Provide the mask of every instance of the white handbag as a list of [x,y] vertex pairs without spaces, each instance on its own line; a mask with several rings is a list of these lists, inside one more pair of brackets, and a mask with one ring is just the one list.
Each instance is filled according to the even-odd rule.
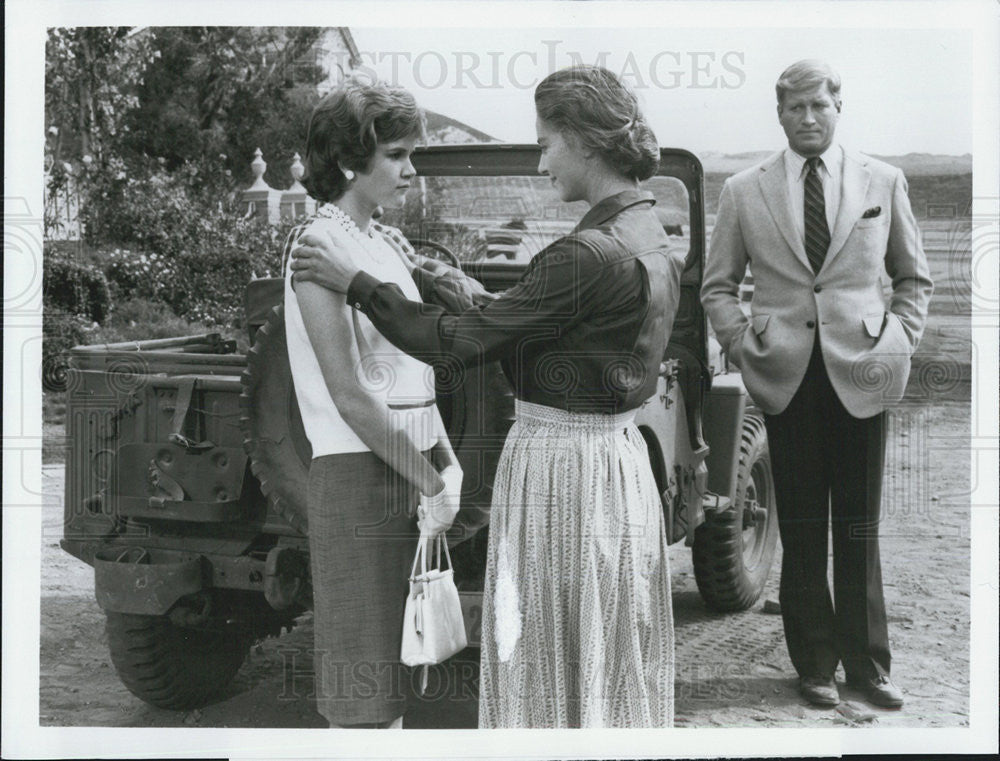
[[[400,659],[406,666],[424,666],[421,691],[426,689],[428,672],[427,665],[440,663],[466,647],[467,640],[459,595],[454,580],[450,556],[444,534],[440,533],[432,539],[421,537],[415,555],[410,577],[410,590],[405,606]],[[428,569],[429,542],[433,542],[434,565]],[[442,567],[442,558],[447,559],[447,569]]]

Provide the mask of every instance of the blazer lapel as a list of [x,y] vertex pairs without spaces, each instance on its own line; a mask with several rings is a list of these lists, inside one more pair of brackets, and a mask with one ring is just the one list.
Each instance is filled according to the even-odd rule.
[[845,150],[842,179],[841,200],[830,243],[824,264],[824,268],[842,249],[855,223],[861,214],[872,173],[866,167],[866,157]]
[[783,153],[779,153],[773,160],[762,166],[758,179],[761,191],[771,215],[790,248],[806,267],[811,269],[805,250],[803,241],[799,237],[792,213],[785,171]]

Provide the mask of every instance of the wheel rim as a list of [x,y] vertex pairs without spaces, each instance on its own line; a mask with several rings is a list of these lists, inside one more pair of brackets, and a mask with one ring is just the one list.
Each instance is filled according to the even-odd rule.
[[752,571],[757,567],[765,550],[768,527],[771,516],[766,508],[770,501],[770,488],[769,473],[766,462],[759,461],[752,466],[744,493],[743,504],[744,516],[748,510],[754,512],[763,507],[765,512],[762,518],[752,518],[752,524],[742,531],[743,559],[745,568]]

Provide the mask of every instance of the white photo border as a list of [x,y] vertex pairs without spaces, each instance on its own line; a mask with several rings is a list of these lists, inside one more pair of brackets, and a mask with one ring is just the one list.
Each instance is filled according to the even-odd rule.
[[[972,504],[984,506],[971,515],[972,557],[970,728],[838,730],[733,729],[492,731],[488,732],[425,730],[414,733],[313,730],[286,730],[53,728],[39,726],[39,567],[41,480],[41,393],[37,369],[41,364],[41,240],[44,62],[46,28],[53,26],[102,25],[284,25],[429,28],[434,27],[612,26],[625,29],[652,13],[662,13],[672,27],[778,28],[782,27],[970,29],[974,42],[974,213],[995,221],[974,231],[973,247],[986,246],[983,260],[975,263],[979,274],[995,273],[1000,167],[1000,103],[1000,24],[996,2],[655,2],[337,2],[333,1],[268,3],[240,0],[144,2],[14,0],[7,4],[5,156],[3,558],[3,744],[5,757],[223,757],[490,758],[776,756],[886,752],[927,753],[996,752],[997,706],[997,310],[978,310],[973,316],[973,339],[978,363],[973,375]],[[979,304],[998,305],[998,283],[989,276],[975,284]]]

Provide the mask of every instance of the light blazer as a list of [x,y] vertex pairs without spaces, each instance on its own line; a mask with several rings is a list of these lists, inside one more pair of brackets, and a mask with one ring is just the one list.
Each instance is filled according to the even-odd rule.
[[[831,384],[849,413],[860,419],[874,415],[901,398],[909,375],[910,359],[922,335],[933,287],[902,171],[885,163],[844,149],[841,201],[826,258],[818,275],[813,272],[792,215],[782,151],[726,180],[722,191],[702,288],[702,301],[719,341],[741,372],[746,388],[765,414],[777,414],[786,408],[805,375],[818,325],[822,353]],[[739,287],[748,264],[755,283],[748,320],[740,306]],[[884,270],[892,281],[892,300],[887,307],[879,279]]]

